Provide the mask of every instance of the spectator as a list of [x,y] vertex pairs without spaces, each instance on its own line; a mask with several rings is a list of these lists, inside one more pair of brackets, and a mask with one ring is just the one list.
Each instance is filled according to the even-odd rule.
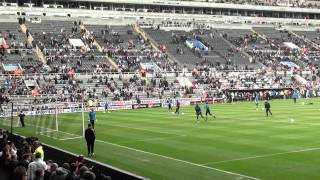
[[80,179],[83,180],[95,180],[96,177],[95,174],[90,171],[85,171],[81,177],[80,175]]
[[[44,174],[44,170],[45,171],[47,167],[45,162],[41,159],[41,153],[37,152],[35,155],[35,160],[29,164],[28,169],[28,180],[34,180],[36,177],[36,172],[37,170],[42,171],[40,172]],[[38,177],[40,177],[39,174],[40,174],[38,171]]]
[[9,144],[10,148],[10,154],[13,155],[17,155],[17,148],[15,146],[14,142],[10,142]]
[[19,164],[19,161],[17,160],[17,156],[16,154],[12,154],[11,157],[6,166],[8,168],[6,168],[10,174],[9,175],[12,179],[13,175],[14,174],[11,174],[14,170]]
[[44,159],[44,151],[42,146],[40,142],[39,141],[35,141],[34,144],[35,149],[34,154],[35,156],[36,153],[40,153],[42,162]]
[[25,153],[27,154],[23,154],[23,156],[19,163],[19,166],[22,166],[26,168],[24,169],[28,169],[29,164],[31,161],[31,155],[32,157],[31,153]]
[[50,177],[49,180],[62,180],[66,179],[67,175],[69,174],[69,170],[65,168],[67,167],[65,166],[63,167],[59,167],[56,169],[57,170],[53,172]]
[[22,166],[18,166],[14,169],[13,174],[12,180],[28,180],[28,177],[26,168]]
[[75,173],[76,169],[77,168],[76,163],[72,163],[70,167],[70,170],[68,175],[67,175],[65,180],[78,180],[78,178]]
[[55,173],[58,167],[58,164],[53,162],[50,160],[47,164],[47,168],[45,172],[44,177],[45,180],[49,180],[51,176],[51,175]]
[[34,180],[43,180],[44,176],[44,170],[40,169],[37,169],[35,172],[35,176]]

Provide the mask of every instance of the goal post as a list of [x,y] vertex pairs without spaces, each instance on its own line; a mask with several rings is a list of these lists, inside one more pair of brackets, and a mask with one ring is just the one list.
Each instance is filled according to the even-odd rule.
[[78,103],[62,102],[64,103],[59,102],[59,103],[50,104],[46,105],[40,105],[46,110],[38,117],[36,117],[37,121],[37,127],[40,127],[37,132],[42,135],[64,140],[83,137],[84,125],[84,119],[83,114],[84,112],[83,103]]
[[81,113],[82,121],[82,135],[84,138],[85,134],[85,117],[84,119],[85,106],[83,102],[81,105],[82,109]]

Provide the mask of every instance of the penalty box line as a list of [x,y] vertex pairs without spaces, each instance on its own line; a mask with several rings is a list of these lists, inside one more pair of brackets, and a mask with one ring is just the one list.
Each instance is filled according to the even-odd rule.
[[99,142],[115,146],[130,150],[142,153],[167,159],[173,160],[179,162],[180,162],[191,165],[208,169],[213,170],[220,172],[226,173],[227,174],[239,176],[243,178],[243,177],[254,180],[260,180],[259,178],[255,178],[255,177],[248,176],[233,172],[224,170],[211,167],[204,165],[191,162],[167,156],[154,153],[141,150],[125,146],[117,144],[115,144],[110,142],[99,140],[95,140],[98,142]]

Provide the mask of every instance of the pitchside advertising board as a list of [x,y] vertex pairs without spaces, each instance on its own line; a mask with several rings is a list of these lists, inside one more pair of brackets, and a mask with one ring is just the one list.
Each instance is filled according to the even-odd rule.
[[137,103],[137,101],[133,101],[132,108],[132,109],[143,108],[161,107],[163,106],[162,101],[161,99],[147,99],[145,100],[141,100],[140,104]]
[[[132,101],[108,101],[108,109],[111,110],[115,110],[128,109],[132,109]],[[100,102],[99,104],[98,102],[98,107],[92,107],[97,109],[95,110],[97,111],[104,111],[105,109],[105,102]],[[89,109],[90,111],[90,108],[86,108]]]
[[[72,113],[85,111],[83,112],[90,112],[92,108],[96,111],[105,111],[105,102],[99,102],[95,106],[89,107],[87,106],[83,107],[81,103],[77,104],[70,104],[66,103],[57,105],[58,104],[51,104],[33,107],[27,106],[24,107],[22,106],[17,107],[14,109],[13,116],[17,116],[21,110],[27,115],[40,115],[51,114]],[[132,101],[108,101],[108,110],[122,110],[129,109],[148,108],[163,107],[167,107],[167,99],[145,99],[140,101],[139,105],[136,100]],[[196,97],[194,98],[181,98],[173,99],[173,106],[175,106],[177,100],[179,101],[181,106],[194,105],[192,104],[199,103],[207,102],[213,104],[219,102],[223,100],[222,98],[204,98],[206,99]],[[0,113],[0,117],[7,117],[11,116],[11,109],[7,111]]]
[[[213,104],[219,102],[220,102],[224,99],[220,98],[201,98],[195,97],[197,98],[180,98],[178,99],[181,105],[192,105],[197,103],[201,103],[208,102],[209,104]],[[174,106],[176,102],[175,100],[174,104]]]
[[[136,100],[130,101],[108,101],[108,110],[120,110],[129,109],[148,108],[163,107],[167,107],[167,99],[143,99],[145,100],[140,100],[140,104],[138,104]],[[207,101],[208,103],[213,104],[219,102],[223,100],[222,98],[204,98],[206,99],[196,97],[194,98],[178,98],[173,100],[173,104],[175,107],[177,99],[179,101],[181,106],[183,106],[192,105],[196,103],[202,103]],[[99,102],[101,103],[97,103],[97,106],[89,107],[85,107],[85,111],[87,112],[91,111],[92,107],[95,111],[104,111],[105,109],[105,102]]]

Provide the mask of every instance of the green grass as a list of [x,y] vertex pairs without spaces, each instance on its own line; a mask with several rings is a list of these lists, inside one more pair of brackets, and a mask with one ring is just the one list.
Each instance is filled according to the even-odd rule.
[[[266,118],[261,106],[257,112],[253,102],[247,102],[232,104],[218,104],[212,106],[212,111],[216,113],[217,119],[210,118],[208,122],[202,121],[195,123],[194,106],[182,107],[181,111],[186,114],[177,116],[170,113],[164,108],[114,111],[110,113],[97,112],[96,132],[97,136],[95,155],[94,159],[151,179],[170,179],[174,180],[197,179],[201,180],[224,179],[249,179],[253,177],[259,179],[285,180],[312,179],[320,179],[320,130],[320,123],[319,119],[320,109],[319,99],[310,99],[314,105],[302,104],[300,99],[295,105],[291,100],[283,100],[271,101],[273,116]],[[81,153],[86,154],[86,147],[83,138],[76,138],[81,132],[81,113],[59,115],[59,139],[74,138],[76,139],[61,140],[50,138],[51,134],[39,135],[41,141],[75,153]],[[36,127],[23,128],[15,128],[14,131],[25,136],[36,135]],[[28,124],[32,124],[32,117],[26,118]],[[51,126],[44,122],[42,126]]]

